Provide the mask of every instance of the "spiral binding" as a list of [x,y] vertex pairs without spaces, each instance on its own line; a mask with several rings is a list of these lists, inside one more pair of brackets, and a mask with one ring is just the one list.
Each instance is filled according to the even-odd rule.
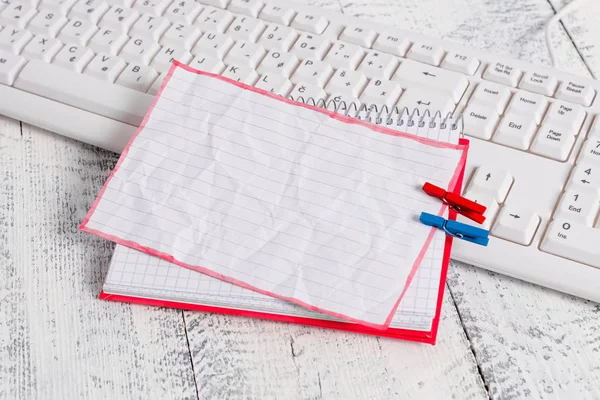
[[[430,110],[426,109],[421,116],[418,108],[413,109],[412,111],[405,107],[401,109],[397,106],[389,107],[385,105],[380,107],[374,104],[369,105],[365,104],[359,105],[341,100],[337,101],[333,99],[327,100],[317,98],[299,96],[295,98],[291,97],[292,100],[322,108],[356,118],[359,118],[371,123],[391,125],[396,121],[396,126],[399,127],[403,126],[405,122],[407,127],[413,127],[416,123],[420,127],[425,127],[425,118],[429,118],[429,128],[436,128],[436,121],[440,118],[440,129],[446,129],[448,120],[452,119],[452,124],[451,129],[456,130],[460,124],[460,138],[464,137],[464,121],[462,115],[453,118],[452,113],[448,113],[443,118],[440,111],[435,111],[432,118]],[[360,115],[365,112],[364,116]],[[406,115],[406,122],[404,119]]]

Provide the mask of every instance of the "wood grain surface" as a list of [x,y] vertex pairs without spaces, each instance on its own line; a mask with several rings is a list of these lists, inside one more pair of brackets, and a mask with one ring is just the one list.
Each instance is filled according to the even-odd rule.
[[[417,399],[564,399],[600,399],[600,305],[457,263],[452,263],[437,346],[430,346],[274,322],[105,302],[96,299],[111,255],[113,245],[76,229],[117,160],[118,156],[0,116],[0,399]],[[455,0],[444,2],[436,0],[307,0],[303,2],[457,42],[488,51],[542,64],[550,63],[543,37],[544,23],[566,3],[561,0]],[[600,75],[600,2],[590,2],[552,31],[560,67],[582,75]]]

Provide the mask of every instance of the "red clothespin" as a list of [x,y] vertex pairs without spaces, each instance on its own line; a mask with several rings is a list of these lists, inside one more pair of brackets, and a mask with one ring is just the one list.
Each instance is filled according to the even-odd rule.
[[460,214],[480,224],[484,222],[486,218],[483,214],[486,210],[486,207],[480,204],[445,190],[428,182],[423,185],[423,191],[431,196],[439,199]]

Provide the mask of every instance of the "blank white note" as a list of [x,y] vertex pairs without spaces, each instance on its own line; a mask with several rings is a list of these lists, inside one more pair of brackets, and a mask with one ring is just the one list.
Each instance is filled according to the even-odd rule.
[[124,154],[82,228],[118,242],[150,249],[172,262],[345,319],[381,328],[389,322],[410,275],[414,272],[432,230],[417,221],[421,211],[439,214],[440,203],[424,194],[420,188],[425,180],[448,189],[457,178],[466,147],[383,133],[366,124],[348,122],[311,109],[282,101],[214,77],[177,67],[173,73],[145,123]]

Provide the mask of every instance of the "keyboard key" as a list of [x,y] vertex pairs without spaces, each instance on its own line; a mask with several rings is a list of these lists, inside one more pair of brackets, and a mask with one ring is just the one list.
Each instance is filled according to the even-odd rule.
[[259,77],[255,70],[246,66],[228,65],[224,71],[221,75],[230,79],[243,83],[250,85],[254,85],[258,78]]
[[597,245],[600,243],[600,230],[588,227],[567,220],[563,218],[558,218],[551,222],[540,247],[543,251],[596,267],[600,267],[600,246]]
[[234,21],[234,16],[231,12],[211,7],[206,7],[198,17],[194,24],[200,28],[204,32],[216,32],[223,33],[230,25]]
[[404,91],[397,105],[401,109],[406,108],[411,112],[417,108],[422,116],[428,110],[432,115],[438,111],[444,116],[454,111],[455,105],[451,97],[444,93],[431,91],[426,89],[411,87]]
[[33,36],[29,31],[11,26],[6,26],[0,33],[0,50],[4,50],[10,52],[14,54],[19,54],[26,45],[33,37]]
[[100,19],[109,9],[109,5],[103,0],[79,0],[72,8],[69,14],[69,18],[79,18],[84,20],[88,20],[96,24],[97,24]]
[[242,40],[247,41],[256,42],[265,29],[267,25],[262,21],[254,18],[248,17],[244,17],[238,16],[229,27],[226,33],[231,36],[235,40]]
[[39,5],[38,8],[41,10],[53,11],[61,15],[66,15],[72,7],[76,2],[76,0],[42,0]]
[[111,6],[115,6],[131,8],[134,2],[134,0],[105,0],[108,5]]
[[83,73],[111,83],[114,83],[117,78],[128,64],[120,57],[111,55],[104,53],[98,53],[87,66]]
[[309,59],[318,60],[322,60],[325,55],[332,45],[329,40],[319,35],[308,33],[301,33],[292,50],[293,53],[301,60]]
[[548,96],[552,96],[556,89],[558,82],[556,78],[548,74],[544,74],[530,71],[524,74],[519,84],[519,88],[523,89]]
[[540,222],[540,218],[538,214],[531,210],[520,206],[510,205],[505,205],[500,212],[492,231],[492,235],[523,245],[529,245],[532,240]]
[[518,114],[531,117],[535,120],[536,124],[540,123],[548,105],[548,101],[543,96],[519,90],[514,95],[507,109],[507,113]]
[[266,50],[258,44],[246,41],[237,41],[225,57],[224,62],[227,64],[232,64],[242,66],[246,66],[255,69],[265,56]]
[[545,122],[539,130],[537,135],[531,147],[531,152],[538,154],[560,161],[565,161],[567,158],[575,141],[575,137],[564,127],[556,125],[551,122]]
[[438,66],[445,54],[442,48],[438,46],[419,42],[415,42],[411,47],[406,57],[411,59],[435,66]]
[[154,82],[147,91],[146,93],[153,96],[157,94],[157,93],[160,88],[161,87],[166,75],[166,73],[161,73],[154,81]]
[[199,0],[199,2],[208,5],[222,8],[226,8],[230,0]]
[[62,47],[62,43],[57,39],[51,38],[41,35],[36,35],[25,47],[23,50],[22,55],[28,59],[35,59],[50,63],[54,57]]
[[190,24],[194,21],[201,11],[202,7],[196,2],[191,0],[175,0],[165,11],[164,15],[167,19],[173,23],[176,22],[180,22],[186,24]]
[[274,50],[270,50],[258,67],[257,72],[262,75],[269,74],[273,76],[277,75],[289,78],[300,62],[296,56],[290,53]]
[[270,24],[263,33],[258,41],[259,44],[268,50],[274,49],[288,51],[299,35],[296,31],[290,28],[274,24]]
[[333,68],[338,69],[342,68],[354,70],[363,58],[365,53],[363,49],[356,45],[337,41],[332,46],[324,60],[326,62],[332,65]]
[[474,75],[480,65],[480,61],[475,57],[450,51],[452,52],[448,52],[446,56],[442,62],[441,67],[445,69],[449,69],[463,74],[470,75]]
[[22,29],[26,26],[29,21],[34,17],[37,12],[36,8],[32,5],[25,2],[17,1],[13,1],[8,5],[0,13],[0,25],[4,26],[9,25]]
[[228,35],[219,33],[207,32],[201,37],[193,48],[191,52],[194,55],[206,55],[220,59],[223,59],[227,53],[235,43],[233,39]]
[[119,76],[116,82],[119,85],[133,89],[137,91],[145,93],[150,87],[158,76],[157,71],[150,67],[139,64],[130,63]]
[[[475,190],[470,187],[469,186],[469,190],[464,194],[464,197],[486,207],[486,211],[483,213],[486,219],[480,226],[481,228],[489,230],[498,212],[499,208],[499,204],[495,199],[493,195],[488,192],[483,192]],[[473,225],[473,221],[461,215],[457,215],[457,221],[471,225]]]
[[579,82],[568,80],[561,83],[555,97],[559,99],[564,100],[576,103],[585,106],[590,106],[596,94],[594,89],[587,84]]
[[561,101],[556,101],[551,104],[545,117],[545,121],[550,121],[559,125],[565,126],[572,135],[577,135],[586,116],[585,112],[581,106]]
[[347,25],[341,34],[340,39],[347,42],[356,44],[363,47],[370,48],[377,37],[377,33],[372,29],[364,27],[355,24]]
[[247,15],[253,17],[257,17],[264,6],[264,3],[258,0],[232,0],[227,9],[233,12]]
[[0,83],[11,86],[19,73],[22,67],[26,64],[26,60],[22,57],[6,51],[1,49],[0,50]]
[[134,9],[117,6],[112,6],[104,15],[100,21],[99,26],[105,28],[110,28],[118,30],[126,34],[135,22],[139,18],[140,14]]
[[573,170],[567,184],[567,190],[580,191],[588,192],[596,195],[597,198],[600,199],[600,166],[588,164],[577,164]]
[[374,50],[369,50],[357,70],[370,78],[384,79],[389,80],[398,65],[398,60],[391,55]]
[[197,42],[201,35],[200,29],[195,26],[180,22],[174,22],[167,30],[162,37],[159,42],[161,45],[172,44],[182,47],[189,51],[196,42]]
[[333,75],[325,87],[326,93],[341,93],[356,98],[359,96],[367,83],[367,79],[362,73],[343,69],[338,69]]
[[522,72],[517,68],[505,63],[500,62],[496,62],[488,65],[483,75],[483,79],[489,80],[498,83],[509,86],[516,87],[521,77]]
[[302,84],[306,83],[312,85],[323,87],[333,73],[333,68],[326,62],[315,60],[305,60],[300,65],[292,76],[291,81],[296,84]]
[[128,62],[131,63],[148,65],[154,56],[157,54],[160,49],[160,45],[151,39],[139,36],[133,36],[125,45],[119,54],[121,56]]
[[221,74],[225,68],[225,65],[220,58],[217,58],[209,56],[204,56],[203,54],[199,54],[194,57],[194,59],[188,64],[193,68],[204,71],[217,74]]
[[331,110],[336,110],[336,111],[345,115],[355,116],[360,106],[360,101],[349,93],[345,92],[332,92],[327,98],[327,108]]
[[192,58],[192,56],[184,47],[171,44],[163,46],[157,54],[153,59],[150,65],[153,68],[159,73],[168,71],[172,64],[176,60],[180,61],[183,63],[188,63]]
[[583,146],[579,155],[578,163],[583,163],[596,165],[600,167],[600,137],[591,137],[586,140]]
[[571,221],[588,226],[592,226],[600,208],[600,199],[592,193],[581,191],[569,190],[562,195],[554,217],[560,218],[564,218]]
[[158,17],[163,15],[164,12],[170,4],[172,0],[136,0],[133,8],[143,15],[150,15]]
[[468,106],[464,109],[462,116],[464,121],[464,134],[482,139],[489,140],[492,136],[498,122],[499,117],[495,109],[485,104],[476,103],[470,102]]
[[[475,172],[468,186],[468,192],[483,193],[487,193],[498,203],[504,202],[513,182],[513,178],[508,170],[501,170],[486,166],[479,166]],[[472,200],[470,197],[466,196],[467,198]]]
[[493,141],[511,147],[522,150],[527,150],[529,147],[537,128],[535,121],[529,117],[521,114],[507,113],[502,119],[493,138]]
[[55,37],[63,26],[68,22],[67,18],[55,12],[49,11],[44,11],[39,13],[32,19],[27,28],[31,32],[51,37]]
[[64,43],[76,43],[81,45],[85,45],[90,40],[93,35],[97,30],[96,26],[92,22],[82,19],[76,18],[70,20],[60,32],[58,38]]
[[402,92],[402,88],[395,82],[387,80],[371,79],[360,96],[360,100],[362,104],[372,105],[376,105],[378,110],[381,110],[382,106],[388,107],[388,110],[396,104]]
[[264,20],[288,26],[292,20],[296,13],[293,9],[284,6],[276,5],[266,5],[262,10],[260,14],[260,18]]
[[394,32],[390,31],[391,32],[384,32],[379,34],[372,47],[374,49],[394,55],[404,57],[406,52],[410,45],[410,41]]
[[132,27],[131,32],[132,35],[140,35],[145,37],[155,39],[153,40],[158,41],[165,31],[169,28],[170,24],[166,18],[155,16],[148,14],[143,14],[134,24]]
[[393,76],[392,80],[397,81],[403,88],[416,87],[427,87],[437,91],[444,92],[451,96],[455,104],[460,100],[469,84],[468,80],[461,74],[451,71],[445,70],[409,60],[403,60]]
[[313,99],[315,103],[320,99],[324,101],[326,99],[327,95],[323,89],[319,86],[312,85],[308,84],[296,84],[292,91],[288,96],[289,97],[297,101],[300,101],[308,104],[312,104],[309,99]]
[[323,33],[328,24],[328,20],[324,17],[320,15],[300,11],[295,17],[290,25],[295,28],[313,33],[319,34]]
[[479,83],[472,96],[470,102],[484,103],[494,108],[499,115],[503,113],[511,96],[511,92],[506,87],[485,81]]
[[293,86],[291,82],[285,77],[276,73],[268,73],[263,75],[262,75],[258,81],[255,85],[258,88],[286,97],[290,92]]
[[74,44],[66,44],[56,55],[52,63],[59,66],[73,70],[77,72],[82,72],[85,67],[91,60],[94,56],[94,54],[90,49],[80,45]]
[[89,47],[97,53],[106,53],[112,55],[116,55],[118,53],[128,40],[128,37],[120,31],[104,28],[96,32],[96,33],[89,42]]

